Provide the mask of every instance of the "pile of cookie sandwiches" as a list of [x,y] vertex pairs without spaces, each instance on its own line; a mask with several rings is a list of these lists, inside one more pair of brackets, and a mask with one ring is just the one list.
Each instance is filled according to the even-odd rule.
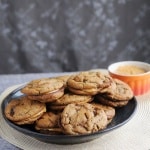
[[114,117],[116,108],[125,106],[134,96],[132,91],[130,87],[125,83],[117,79],[113,79],[107,74],[105,74],[99,71],[85,71],[67,75],[33,80],[26,84],[21,90],[23,96],[13,99],[9,102],[5,108],[5,115],[9,120],[18,125],[24,125],[29,124],[33,125],[36,131],[46,134],[61,134],[76,135],[93,133],[101,130],[106,128],[108,124],[110,124]]

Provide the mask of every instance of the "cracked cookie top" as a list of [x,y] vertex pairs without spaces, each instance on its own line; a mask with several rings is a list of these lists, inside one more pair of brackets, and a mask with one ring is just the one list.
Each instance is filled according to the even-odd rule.
[[97,108],[98,107],[94,107],[90,104],[86,103],[84,104],[70,104],[65,107],[61,115],[61,121],[60,119],[61,128],[62,128],[64,133],[75,135],[82,134],[86,134],[95,132],[105,128],[107,124],[107,117],[103,109]]
[[102,90],[103,89],[109,87],[112,81],[112,78],[110,76],[103,74],[100,72],[94,72],[90,71],[88,72],[81,72],[75,75],[73,75],[68,79],[67,83],[69,90],[77,94],[95,95],[96,94]]
[[[34,117],[32,116],[38,117],[38,115],[35,115],[46,111],[46,105],[43,103],[36,101],[32,101],[30,100],[26,97],[20,97],[19,99],[15,99],[10,101],[6,107],[5,110],[5,114],[7,118],[13,121],[17,122],[21,121],[22,122],[24,120],[29,120],[27,119]],[[35,119],[36,121],[36,118]]]

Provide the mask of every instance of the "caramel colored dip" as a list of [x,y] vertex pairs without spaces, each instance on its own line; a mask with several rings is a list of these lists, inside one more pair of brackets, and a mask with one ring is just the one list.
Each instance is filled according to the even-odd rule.
[[147,72],[145,69],[132,65],[124,65],[126,66],[121,66],[117,68],[116,73],[126,75],[134,75],[141,74]]

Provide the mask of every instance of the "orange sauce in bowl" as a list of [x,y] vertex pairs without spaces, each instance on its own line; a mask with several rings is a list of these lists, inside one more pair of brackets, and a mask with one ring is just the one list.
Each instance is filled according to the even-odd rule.
[[116,73],[124,75],[135,75],[144,73],[148,72],[146,70],[137,66],[131,65],[124,65],[126,66],[121,66],[116,69]]

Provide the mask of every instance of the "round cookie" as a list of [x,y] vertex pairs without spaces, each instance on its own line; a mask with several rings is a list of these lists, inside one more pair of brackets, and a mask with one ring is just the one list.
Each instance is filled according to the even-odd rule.
[[34,95],[28,95],[27,97],[31,100],[37,100],[44,103],[51,102],[55,101],[56,100],[64,95],[64,87],[61,88],[61,89],[51,92],[41,95],[36,96]]
[[18,99],[14,99],[9,102],[5,108],[5,116],[10,120],[17,124],[28,124],[32,123],[37,119],[45,112],[46,112],[46,106],[45,104],[38,101],[32,101],[30,100],[26,97],[21,97]]
[[121,100],[116,100],[114,101],[110,99],[107,97],[100,95],[96,95],[96,99],[102,104],[113,107],[121,107],[127,105],[128,101],[129,100],[123,100],[119,101]]
[[66,134],[76,135],[85,134],[96,132],[103,129],[107,126],[107,117],[103,109],[100,109],[96,107],[94,107],[90,104],[87,103],[83,104],[70,104],[66,106],[61,114],[60,124],[63,131]]
[[97,107],[101,109],[103,109],[107,116],[108,124],[111,122],[115,115],[115,108],[110,106],[105,105],[98,103],[92,102],[91,104],[95,107]]
[[122,81],[117,79],[114,79],[115,85],[116,83],[116,88],[110,92],[105,95],[105,97],[107,97],[112,100],[115,101],[119,101],[117,100],[122,101],[127,101],[132,99],[133,97],[133,92],[129,86],[129,85]]
[[50,78],[43,78],[41,79],[33,80],[27,84],[24,88],[21,89],[21,92],[27,95],[35,95],[33,96],[38,95],[36,96],[40,95],[53,92],[57,91],[63,87],[63,81],[58,79]]
[[77,95],[69,92],[69,93],[64,94],[61,98],[58,99],[53,102],[49,103],[47,103],[47,107],[49,110],[62,111],[66,106],[67,105],[73,103],[83,104],[89,102],[90,102],[94,99],[93,98],[92,96],[84,95]]
[[51,103],[51,105],[66,105],[72,103],[83,103],[90,102],[94,99],[93,98],[92,96],[84,95],[79,95],[72,93],[70,93],[70,92],[65,94],[60,98]]
[[39,131],[40,132],[49,134],[48,133],[52,134],[50,133],[57,133],[55,134],[59,133],[62,133],[62,131],[59,127],[58,123],[59,123],[60,114],[57,114],[53,112],[45,112],[35,123],[35,129]]
[[41,111],[36,114],[26,119],[25,119],[18,121],[14,121],[14,123],[20,125],[29,124],[33,124],[37,119],[41,117],[41,115],[46,111],[42,112],[44,111]]
[[68,79],[67,83],[68,89],[74,93],[84,95],[94,95],[98,93],[103,89],[110,86],[110,83],[112,79],[110,79],[112,78],[108,76],[104,74],[103,74],[100,72],[94,72],[91,71],[87,72],[81,72],[75,75],[73,75]]
[[64,85],[62,80],[51,78],[42,78],[44,79],[40,79],[34,80],[28,83],[25,87],[21,89],[21,92],[27,95],[29,99],[33,100],[37,100],[44,103],[49,102],[51,102],[59,98],[64,95]]

